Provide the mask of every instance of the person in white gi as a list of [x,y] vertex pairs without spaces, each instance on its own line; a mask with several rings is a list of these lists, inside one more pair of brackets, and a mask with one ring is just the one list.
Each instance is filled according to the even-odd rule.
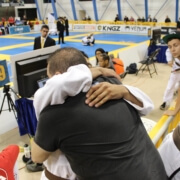
[[169,47],[166,51],[166,58],[168,62],[168,65],[172,66],[171,74],[165,91],[164,94],[163,98],[163,102],[160,107],[161,110],[163,110],[167,109],[172,101],[174,94],[175,91],[179,88],[180,80],[180,59],[178,58],[173,58],[172,54],[171,53]]
[[88,46],[93,46],[95,42],[95,39],[93,33],[89,34],[91,35],[85,36],[82,40],[82,44]]
[[173,132],[169,133],[164,139],[161,145],[158,149],[159,152],[164,164],[167,175],[171,180],[179,180],[180,178],[180,125],[178,125]]

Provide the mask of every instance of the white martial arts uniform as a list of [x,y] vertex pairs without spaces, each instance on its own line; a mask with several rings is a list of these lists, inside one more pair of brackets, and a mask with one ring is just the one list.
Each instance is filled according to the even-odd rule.
[[89,36],[86,36],[82,38],[82,44],[85,45],[89,45],[94,44],[95,40],[94,36],[90,36],[90,39],[89,37],[88,39]]
[[[86,93],[89,89],[92,83],[92,75],[88,67],[84,65],[76,65],[78,66],[73,66],[69,68],[67,72],[59,75],[56,75],[49,79],[46,83],[44,87],[39,89],[35,94],[34,99],[34,104],[36,115],[38,118],[40,113],[47,105],[52,104],[50,105],[59,104],[63,104],[67,96],[74,96],[80,92],[82,91]],[[75,180],[75,175],[71,168],[69,163],[64,154],[57,150],[49,156],[49,157],[44,163],[48,171],[57,176],[60,177],[71,180]],[[126,100],[127,102],[137,109],[140,115],[145,115],[151,111],[154,107],[152,102],[150,98],[144,93],[140,90],[134,87],[129,86],[125,86],[135,97],[143,103],[143,107],[140,107]],[[43,172],[41,178],[41,180],[48,180],[45,175],[43,170]]]
[[90,41],[90,40],[87,36],[83,38],[82,37],[82,41],[83,45],[89,45]]
[[[166,136],[158,150],[159,152],[165,167],[166,172],[169,178],[171,176],[173,172],[180,168],[180,152],[178,148],[176,146],[173,139],[173,131]],[[180,171],[171,179],[174,180],[180,180]]]
[[[173,60],[172,70],[170,76],[166,89],[164,93],[163,100],[163,102],[166,102],[166,105],[170,105],[170,104],[172,101],[174,93],[176,88],[175,88],[178,83],[179,86],[180,82],[180,70],[178,71],[175,70],[180,69],[180,60],[176,58],[174,58],[174,61],[172,55],[169,49],[167,49],[166,52],[166,58],[168,62],[172,61]],[[179,65],[179,66],[177,65],[178,63]]]

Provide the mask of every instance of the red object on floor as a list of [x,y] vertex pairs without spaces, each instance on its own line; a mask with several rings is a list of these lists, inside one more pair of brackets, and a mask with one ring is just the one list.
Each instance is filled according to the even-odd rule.
[[9,146],[3,150],[0,154],[0,180],[14,180],[14,166],[16,162],[19,152],[19,146],[15,145],[11,145]]

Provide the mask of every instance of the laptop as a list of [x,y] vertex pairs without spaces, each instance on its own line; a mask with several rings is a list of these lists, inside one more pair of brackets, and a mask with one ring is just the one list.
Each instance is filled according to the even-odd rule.
[[46,77],[48,78],[44,78],[42,79],[37,81],[38,87],[41,88],[46,84],[46,81],[50,78]]

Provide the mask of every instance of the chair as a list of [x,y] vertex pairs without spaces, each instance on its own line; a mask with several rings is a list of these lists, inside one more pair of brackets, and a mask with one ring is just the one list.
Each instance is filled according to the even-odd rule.
[[[137,72],[136,71],[136,75],[140,72],[138,71],[142,71],[142,72],[146,69],[147,69],[149,73],[151,78],[152,78],[152,74],[155,73],[157,74],[156,67],[155,68],[155,63],[154,63],[156,59],[158,54],[159,54],[160,50],[160,48],[157,49],[151,53],[149,57],[146,57],[148,58],[139,62],[140,64],[141,62],[141,65]],[[154,69],[153,73],[152,71],[151,71],[149,66],[152,65]]]

